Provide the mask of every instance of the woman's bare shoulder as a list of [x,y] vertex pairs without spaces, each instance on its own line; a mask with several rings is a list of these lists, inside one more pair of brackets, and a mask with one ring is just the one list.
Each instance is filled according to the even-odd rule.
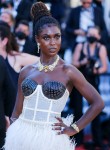
[[68,75],[68,76],[72,77],[71,76],[73,77],[78,74],[79,74],[79,71],[74,65],[65,63],[63,66],[63,68],[66,72]]
[[33,72],[35,68],[35,65],[34,67],[35,63],[34,65],[28,65],[23,67],[20,72],[20,76],[23,78],[28,77],[29,73],[30,75],[32,71]]
[[60,64],[65,72],[70,73],[70,72],[73,73],[76,69],[76,67],[74,65],[67,63],[62,59],[60,59]]

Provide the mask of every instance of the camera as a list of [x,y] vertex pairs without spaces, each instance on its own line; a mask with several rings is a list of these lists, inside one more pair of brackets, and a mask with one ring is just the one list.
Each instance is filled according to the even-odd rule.
[[94,66],[94,65],[97,61],[98,60],[97,57],[93,56],[89,56],[88,59],[88,60],[90,63],[90,64]]
[[91,74],[92,76],[93,72],[94,67],[95,69],[99,69],[101,65],[99,58],[98,58],[94,56],[90,56],[89,58],[88,56],[89,65],[88,63],[86,70],[87,68],[87,72],[90,76]]

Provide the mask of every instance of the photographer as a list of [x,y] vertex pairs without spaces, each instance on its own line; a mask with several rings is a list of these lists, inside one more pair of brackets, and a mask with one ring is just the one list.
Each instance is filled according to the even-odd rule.
[[100,43],[100,31],[98,27],[90,27],[88,28],[87,37],[87,42],[86,42],[83,44],[78,44],[75,49],[75,51],[73,55],[73,65],[75,65],[84,75],[89,82],[98,90],[96,83],[95,83],[91,82],[94,80],[94,82],[96,81],[97,75],[100,74],[105,73],[107,70],[107,52],[105,46]]
[[[90,27],[88,28],[87,37],[87,42],[86,42],[83,44],[78,44],[75,49],[73,56],[73,65],[77,67],[83,74],[88,81],[94,86],[97,91],[100,91],[98,90],[99,80],[99,74],[105,73],[107,70],[107,54],[105,46],[100,43],[100,33],[99,28],[95,27]],[[102,147],[102,136],[100,124],[100,115],[95,119],[93,120],[91,125],[92,129],[92,134],[93,142],[92,146],[97,147]],[[77,100],[75,101],[82,101],[78,99],[80,98],[79,97],[75,99]]]

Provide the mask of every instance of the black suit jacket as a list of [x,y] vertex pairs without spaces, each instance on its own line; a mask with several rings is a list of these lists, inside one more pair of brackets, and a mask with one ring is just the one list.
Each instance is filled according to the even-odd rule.
[[25,20],[30,21],[31,20],[30,11],[32,4],[33,3],[29,0],[22,0],[18,6],[17,11],[18,15],[17,13],[16,20],[16,26],[17,24],[20,20]]
[[[71,10],[67,21],[66,32],[68,38],[69,44],[69,45],[73,46],[74,42],[75,42],[76,36],[74,33],[75,28],[76,29],[79,29],[80,21],[80,15],[82,7],[83,6],[79,6],[75,8],[72,8]],[[103,16],[103,13],[100,8],[96,7],[93,7],[94,19],[94,24],[100,28],[101,32],[101,38],[102,36],[101,41],[101,42],[106,45],[108,40],[108,36],[106,35],[108,35],[105,23]]]
[[33,55],[39,56],[37,45],[37,43],[30,38],[27,37],[26,41],[23,47],[23,52]]

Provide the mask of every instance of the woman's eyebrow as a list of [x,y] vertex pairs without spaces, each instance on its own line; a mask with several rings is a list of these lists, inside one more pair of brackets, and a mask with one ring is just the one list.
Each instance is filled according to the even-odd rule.
[[[46,34],[42,34],[42,36],[51,36],[51,34],[50,34],[44,33]],[[56,34],[52,34],[55,35],[61,35],[61,33],[54,33]]]

